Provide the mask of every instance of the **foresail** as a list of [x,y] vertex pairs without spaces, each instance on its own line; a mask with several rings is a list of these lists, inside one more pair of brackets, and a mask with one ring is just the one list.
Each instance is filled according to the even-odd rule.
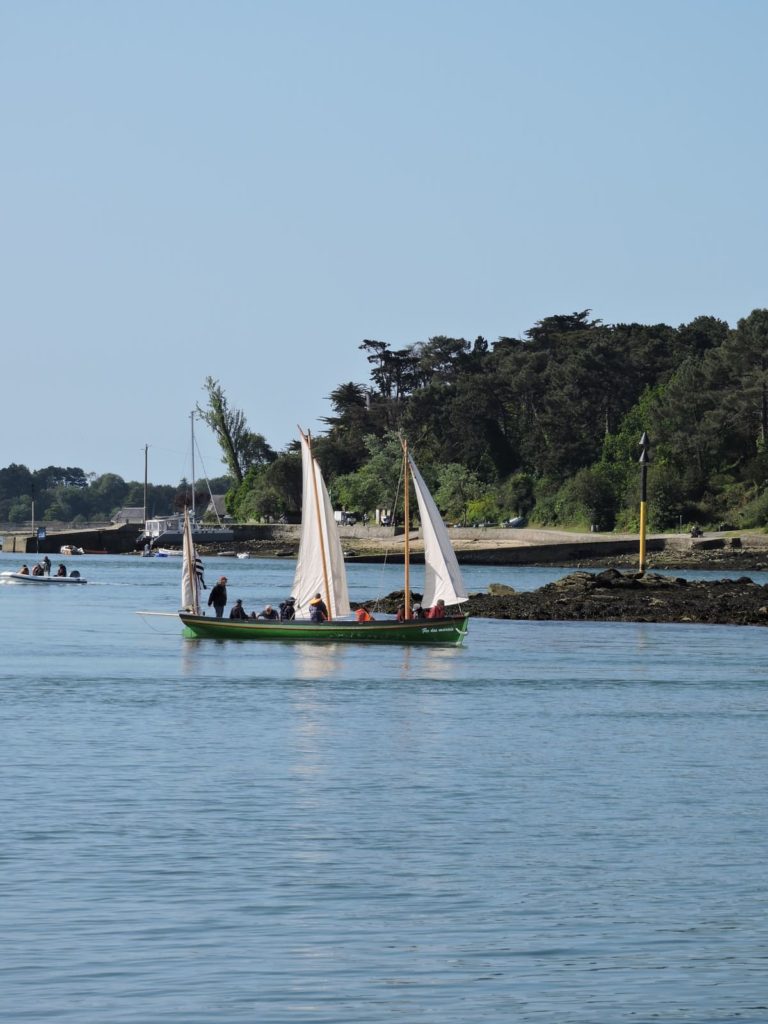
[[298,618],[309,618],[309,601],[319,592],[329,604],[330,618],[348,615],[350,611],[343,554],[330,500],[319,466],[312,456],[308,440],[303,434],[301,439],[303,478],[301,538],[292,592],[295,598]]
[[418,504],[424,544],[425,578],[422,603],[425,608],[434,605],[438,599],[443,599],[446,605],[455,605],[468,599],[455,553],[450,542],[448,533],[438,509],[419,471],[410,455],[408,459],[410,467]]
[[190,611],[194,614],[199,614],[199,596],[200,582],[196,568],[196,555],[192,537],[191,523],[188,510],[185,509],[183,533],[181,600],[181,609]]

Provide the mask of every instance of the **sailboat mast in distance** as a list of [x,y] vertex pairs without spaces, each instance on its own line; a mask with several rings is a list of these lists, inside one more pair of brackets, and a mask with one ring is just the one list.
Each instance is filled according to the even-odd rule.
[[411,619],[410,567],[410,523],[409,500],[410,484],[408,454],[408,444],[406,439],[400,439],[403,450],[403,468],[402,472],[404,493],[404,615],[406,620]]
[[190,414],[191,428],[191,514],[193,521],[195,517],[195,447],[194,424],[195,413],[193,410]]

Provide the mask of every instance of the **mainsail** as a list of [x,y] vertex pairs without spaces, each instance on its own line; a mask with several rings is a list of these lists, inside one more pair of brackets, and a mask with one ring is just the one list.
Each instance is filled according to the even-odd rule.
[[423,607],[431,607],[439,599],[443,599],[446,605],[455,605],[468,599],[456,557],[447,530],[437,507],[412,457],[408,453],[408,459],[419,509],[424,547],[425,576],[422,603]]
[[296,598],[297,618],[309,618],[309,601],[319,592],[327,604],[330,618],[333,619],[350,614],[344,558],[329,496],[319,467],[312,454],[310,437],[301,432],[301,443],[303,476],[302,521],[300,544],[292,594]]
[[199,604],[200,578],[198,567],[202,570],[202,563],[197,559],[192,537],[191,523],[188,509],[185,509],[183,531],[183,555],[181,593],[181,608],[194,614],[200,614]]

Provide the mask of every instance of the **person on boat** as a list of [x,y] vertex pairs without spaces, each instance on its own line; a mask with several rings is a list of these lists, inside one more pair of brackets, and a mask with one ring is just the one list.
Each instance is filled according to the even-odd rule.
[[438,599],[435,605],[428,610],[426,617],[429,619],[441,619],[445,617],[445,603],[443,599]]
[[416,604],[413,609],[413,618],[418,619],[426,619],[426,613],[421,604]]
[[229,617],[231,619],[247,619],[249,617],[244,608],[242,599],[237,599],[230,612]]
[[42,563],[43,569],[46,576],[50,575],[51,564],[50,560],[46,554]]
[[373,617],[370,613],[367,606],[361,606],[356,610],[355,615],[356,621],[361,622],[367,622],[374,621]]
[[405,604],[401,604],[397,607],[396,614],[396,620],[400,622],[402,621],[406,621],[406,609]]
[[273,621],[279,619],[279,614],[272,606],[268,604],[264,608],[258,615],[258,619]]
[[66,577],[67,573],[66,566],[62,563],[60,563],[57,570],[56,575],[58,577]]
[[212,587],[208,600],[208,605],[213,607],[217,618],[222,618],[225,607],[227,603],[227,592],[226,585],[228,581],[226,576],[222,576],[216,584]]
[[29,570],[27,565],[25,564],[24,563],[19,571],[20,576],[21,575],[30,575]]
[[280,604],[280,621],[291,621],[295,619],[295,597],[289,597],[288,599]]
[[43,566],[39,563],[33,567],[32,572],[32,576],[44,576],[44,571]]
[[327,607],[321,597],[320,593],[316,593],[309,603],[310,620],[313,622],[323,622],[328,620],[328,612]]

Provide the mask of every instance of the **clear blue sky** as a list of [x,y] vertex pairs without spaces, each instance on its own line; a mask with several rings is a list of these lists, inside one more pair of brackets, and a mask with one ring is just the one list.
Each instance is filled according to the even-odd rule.
[[[59,2],[0,0],[0,320],[3,342],[3,390],[0,464],[69,465],[143,479],[143,444],[150,444],[150,480],[173,484],[190,471],[189,418],[208,374],[219,379],[234,406],[278,449],[331,410],[325,398],[338,383],[369,379],[360,341],[371,337],[399,347],[440,334],[465,337],[519,335],[542,317],[589,308],[604,322],[683,323],[703,313],[735,322],[766,303],[768,4],[755,0],[486,0],[367,3],[354,0]],[[198,435],[209,476],[223,472],[216,444],[203,424]]]

